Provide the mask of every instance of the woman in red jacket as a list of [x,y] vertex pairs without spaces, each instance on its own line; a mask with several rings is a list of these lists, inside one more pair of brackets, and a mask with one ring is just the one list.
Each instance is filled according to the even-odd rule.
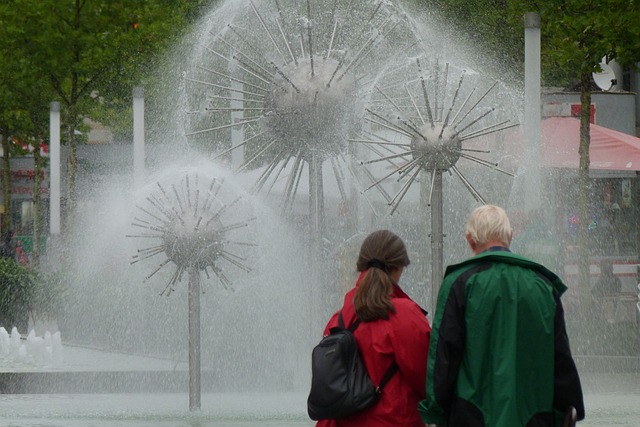
[[[404,269],[410,263],[404,243],[398,236],[387,230],[379,230],[369,235],[362,244],[356,267],[360,274],[354,288],[345,295],[342,311],[345,327],[350,326],[357,318],[362,321],[354,333],[365,365],[374,384],[378,384],[394,360],[399,368],[386,385],[378,403],[372,407],[349,417],[336,420],[322,420],[317,423],[317,427],[424,427],[417,409],[418,404],[425,396],[426,365],[429,348],[430,327],[425,312],[403,292],[398,283]],[[332,316],[323,333],[327,336],[330,329],[338,325],[338,311]]]

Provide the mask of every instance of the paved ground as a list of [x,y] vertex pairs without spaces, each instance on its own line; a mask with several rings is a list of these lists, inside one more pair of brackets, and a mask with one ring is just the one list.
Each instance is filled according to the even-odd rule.
[[[153,426],[166,427],[310,427],[314,425],[306,416],[306,393],[302,391],[295,393],[203,393],[201,411],[189,413],[187,388],[183,382],[180,386],[185,392],[92,393],[70,392],[52,393],[48,392],[0,394],[0,427],[149,427]],[[0,376],[27,373],[35,375],[68,374],[86,378],[90,382],[102,380],[94,376],[96,372],[122,375],[140,373],[156,376],[163,372],[178,372],[183,376],[187,368],[186,363],[154,358],[106,352],[80,347],[64,346],[64,363],[60,366],[30,366],[28,361],[0,360]],[[587,415],[587,419],[579,424],[580,427],[598,427],[603,426],[640,427],[640,373],[597,373],[583,372],[582,377]]]
[[107,352],[90,348],[65,344],[63,350],[62,363],[58,365],[51,363],[37,362],[27,358],[18,358],[0,355],[0,372],[58,372],[63,371],[67,372],[112,371],[161,371],[188,370],[188,363],[155,357],[148,357],[121,353]]
[[[271,394],[237,393],[203,394],[201,411],[188,412],[188,398],[186,394],[163,393],[159,394],[49,394],[27,395],[0,395],[0,427],[214,427],[310,427],[314,425],[307,417],[305,411],[305,393],[275,393]],[[578,427],[636,427],[640,426],[640,394],[629,394],[623,390],[619,392],[599,393],[585,392],[587,418]]]

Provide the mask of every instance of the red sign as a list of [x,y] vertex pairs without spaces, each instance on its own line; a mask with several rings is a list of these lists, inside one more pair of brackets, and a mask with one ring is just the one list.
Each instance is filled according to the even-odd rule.
[[[571,116],[579,118],[581,115],[581,105],[579,104],[572,104],[571,107]],[[590,114],[590,123],[595,124],[595,105],[591,103]]]

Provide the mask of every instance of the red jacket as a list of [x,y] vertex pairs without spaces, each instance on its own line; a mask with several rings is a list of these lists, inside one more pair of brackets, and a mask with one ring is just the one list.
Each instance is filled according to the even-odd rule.
[[[429,348],[430,326],[425,315],[418,305],[413,302],[399,287],[395,286],[391,299],[397,313],[390,313],[389,320],[379,320],[371,322],[362,322],[354,333],[366,367],[373,382],[378,384],[394,359],[399,366],[399,370],[386,385],[379,402],[371,408],[347,418],[336,420],[322,420],[317,423],[317,427],[424,427],[417,409],[419,402],[425,398],[426,365]],[[353,298],[364,273],[356,281],[356,286],[345,295],[344,304],[342,309],[345,326],[349,326],[356,320]],[[328,335],[329,329],[338,325],[338,311],[329,321],[323,334]]]

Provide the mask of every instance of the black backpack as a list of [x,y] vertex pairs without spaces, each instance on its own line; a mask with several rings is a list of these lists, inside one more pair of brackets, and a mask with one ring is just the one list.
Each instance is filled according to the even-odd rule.
[[345,329],[341,311],[338,318],[339,326],[331,329],[329,335],[324,337],[312,351],[312,377],[311,388],[307,403],[309,417],[313,420],[345,418],[370,407],[377,403],[384,387],[398,369],[397,363],[393,361],[377,388],[372,382],[361,358],[357,344],[353,333],[360,323],[359,318],[347,329]]

